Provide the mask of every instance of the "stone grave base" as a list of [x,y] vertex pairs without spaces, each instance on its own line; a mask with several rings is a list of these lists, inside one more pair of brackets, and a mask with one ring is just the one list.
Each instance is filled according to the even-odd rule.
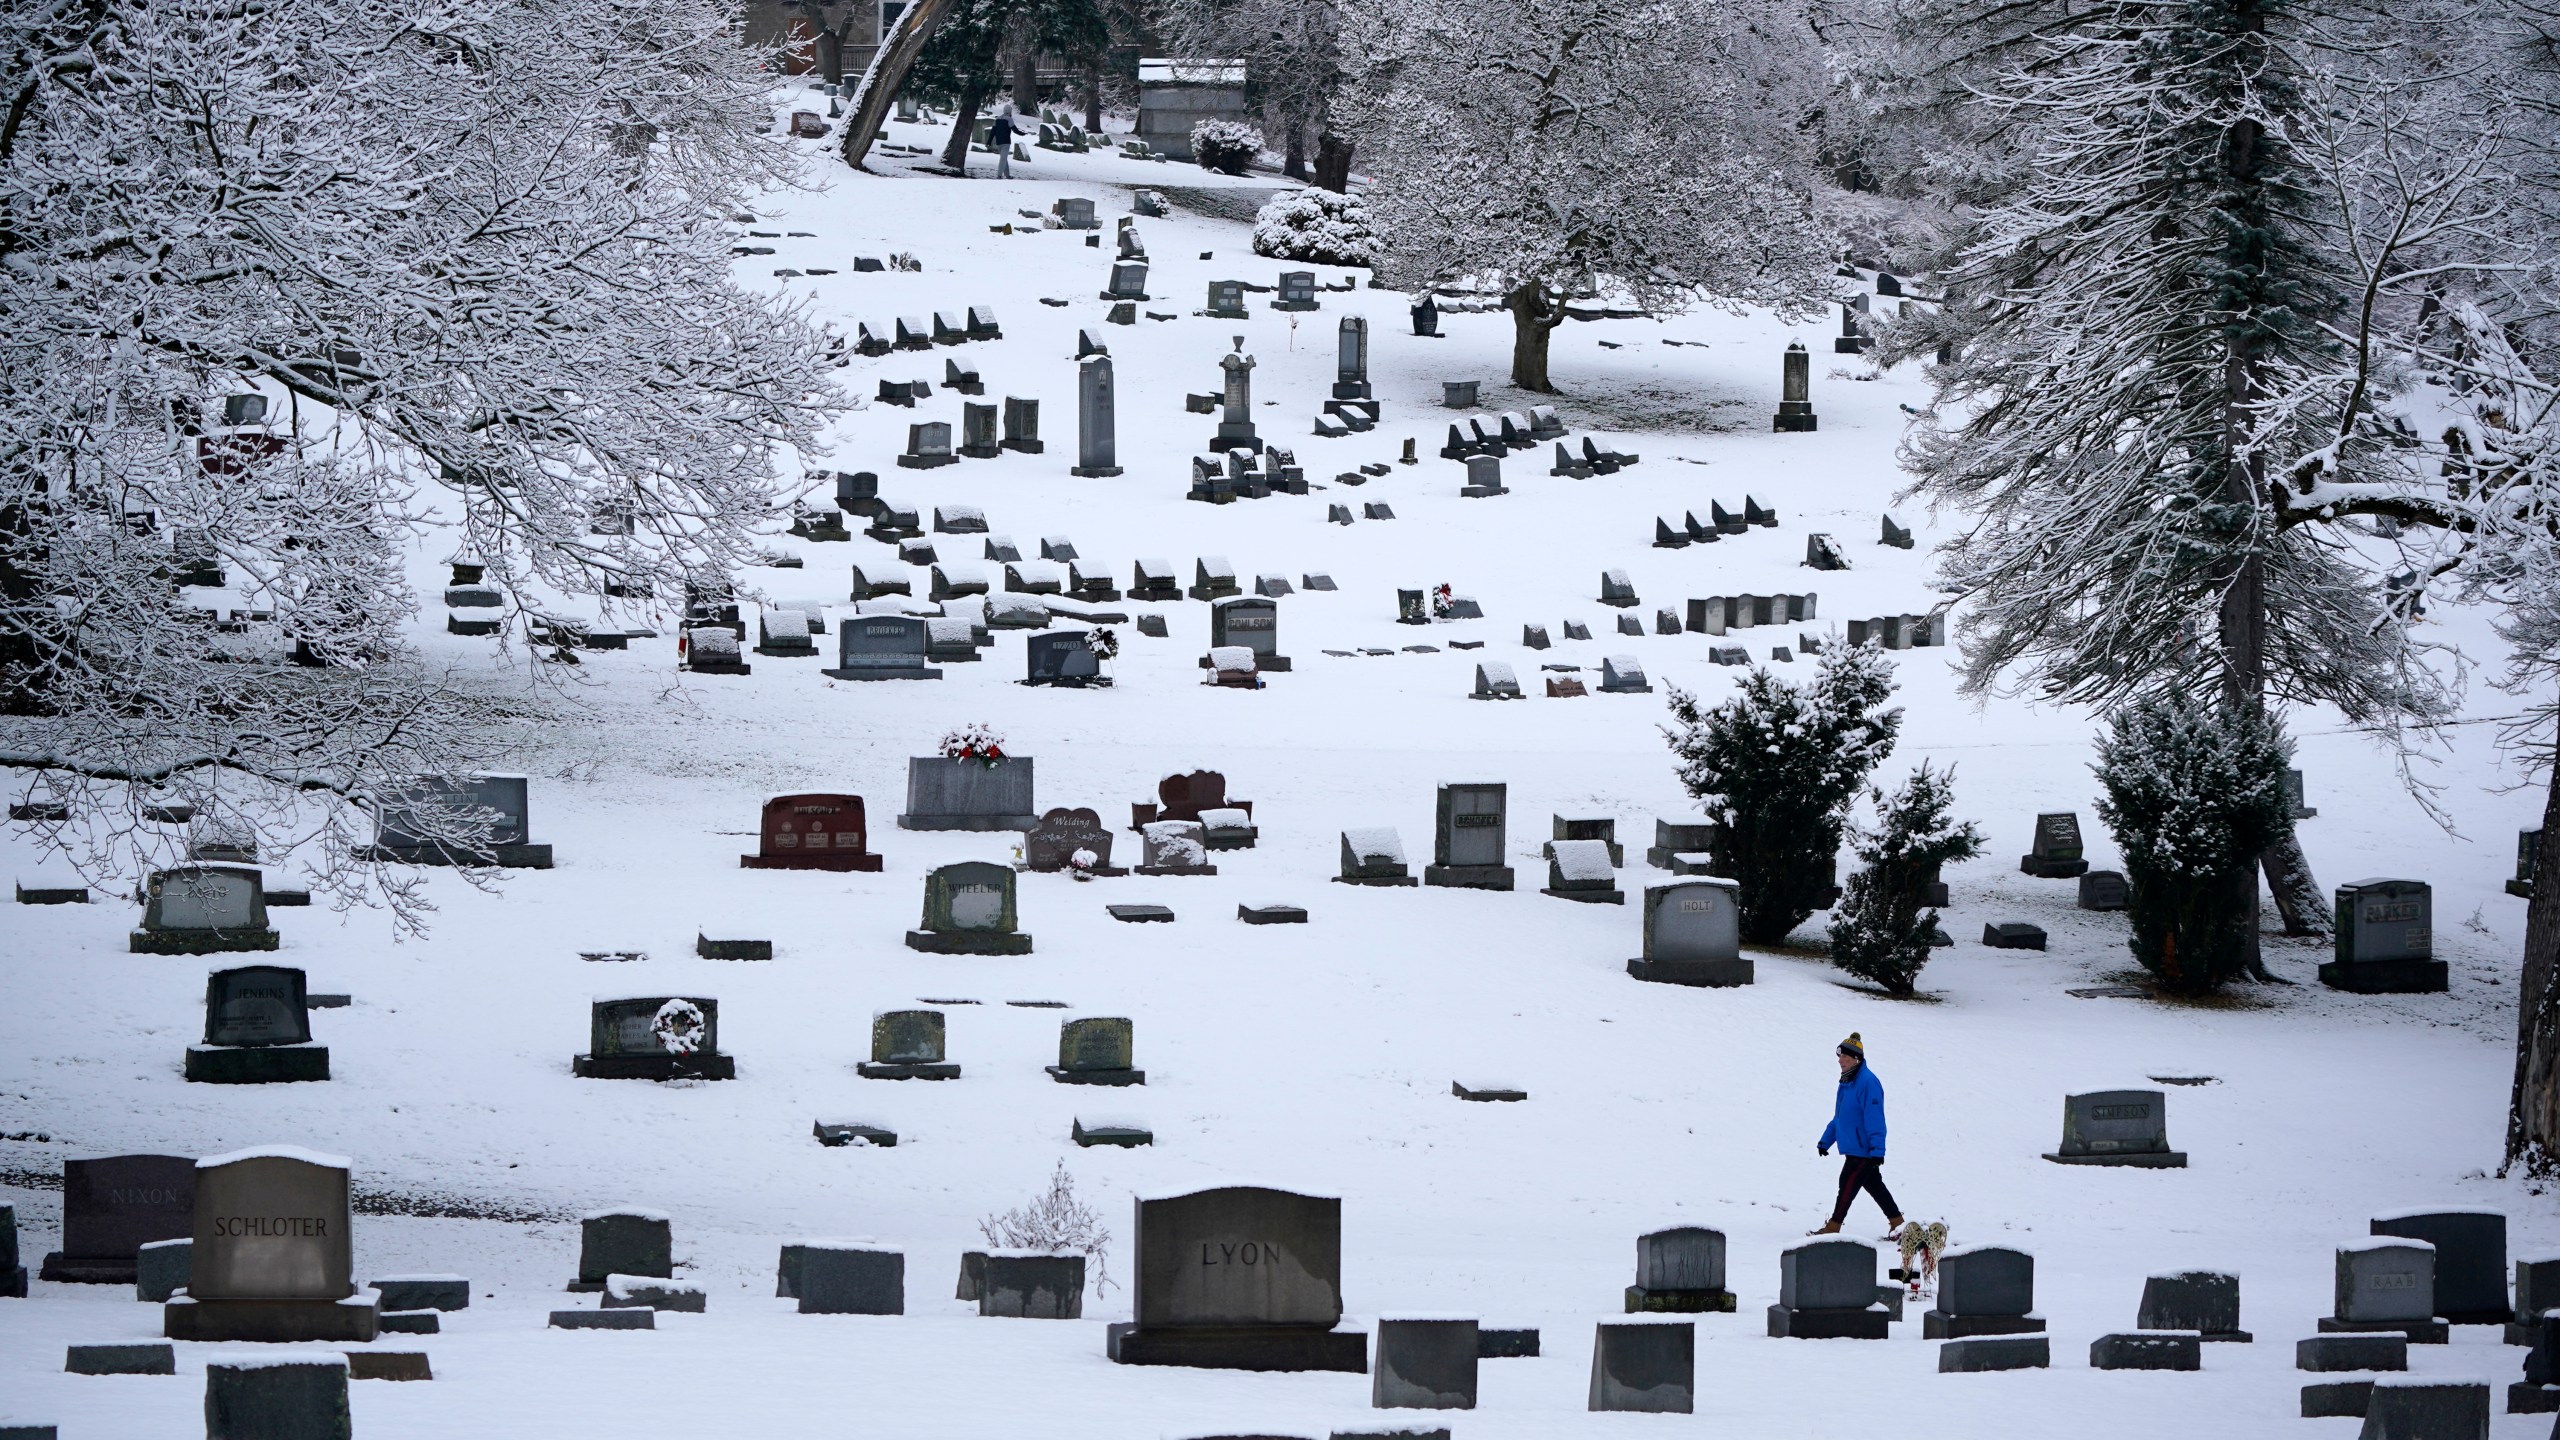
[[440,1333],[440,1313],[432,1309],[385,1312],[380,1315],[378,1328],[381,1333],[432,1334]]
[[2050,1343],[2047,1336],[2036,1335],[1953,1339],[1940,1347],[1938,1366],[1940,1373],[1974,1373],[2050,1367]]
[[856,1069],[861,1078],[891,1080],[947,1080],[960,1078],[961,1068],[957,1063],[941,1062],[901,1063],[865,1061],[857,1063]]
[[174,1346],[165,1343],[72,1345],[67,1347],[64,1373],[95,1376],[116,1375],[175,1375]]
[[2397,1333],[2406,1335],[2412,1344],[2449,1344],[2449,1324],[2440,1320],[2408,1321],[2349,1321],[2331,1317],[2321,1317],[2316,1324],[2319,1333]]
[[[943,673],[937,668],[918,666],[904,668],[822,669],[821,674],[833,679],[852,681],[891,680],[939,680]],[[967,828],[952,826],[905,826],[905,828]],[[905,825],[904,816],[900,824]]]
[[1033,953],[1033,937],[1028,934],[978,931],[937,931],[909,930],[904,938],[907,947],[921,952],[939,954],[1018,955]]
[[1633,977],[1644,981],[1700,987],[1720,988],[1754,984],[1755,980],[1755,962],[1747,957],[1730,960],[1676,960],[1654,961],[1633,958],[1627,962],[1627,971]]
[[1479,1325],[1477,1353],[1479,1359],[1512,1358],[1537,1358],[1540,1354],[1540,1331],[1532,1327],[1486,1328]]
[[2560,1386],[2537,1385],[2531,1382],[2514,1382],[2507,1389],[2506,1412],[2512,1414],[2560,1413]]
[[833,1123],[820,1121],[813,1124],[813,1135],[822,1146],[833,1148],[854,1145],[857,1141],[866,1145],[890,1148],[899,1142],[895,1132],[882,1127],[860,1123]]
[[1729,1290],[1650,1290],[1640,1286],[1628,1286],[1624,1294],[1625,1313],[1735,1313],[1737,1300]]
[[655,1329],[656,1311],[644,1308],[621,1308],[610,1310],[570,1310],[549,1312],[549,1328],[572,1329]]
[[1230,851],[1256,848],[1259,832],[1258,827],[1247,827],[1241,831],[1215,832],[1204,833],[1204,847],[1211,851]]
[[1482,866],[1454,866],[1430,865],[1425,868],[1424,883],[1435,887],[1454,888],[1473,888],[1508,892],[1514,888],[1514,873],[1511,867],[1498,865]]
[[2309,1383],[2300,1388],[2300,1418],[2361,1418],[2366,1415],[2374,1382],[2369,1379]]
[[449,611],[447,619],[447,632],[458,636],[479,637],[494,635],[500,632],[503,622],[495,619],[466,619]]
[[1978,1336],[2022,1335],[2046,1331],[2046,1320],[2036,1316],[1991,1316],[1953,1315],[1934,1309],[1923,1312],[1923,1339],[1955,1340]]
[[330,1077],[329,1051],[325,1045],[308,1044],[259,1047],[189,1045],[185,1056],[184,1075],[189,1082],[227,1084],[252,1084],[327,1081]]
[[2538,1342],[2540,1325],[2536,1323],[2520,1322],[2509,1320],[2503,1322],[2503,1343],[2509,1346],[2531,1347]]
[[1144,864],[1133,867],[1135,873],[1142,876],[1215,876],[1218,872],[1216,866],[1206,864],[1195,866],[1149,866]]
[[1525,1101],[1529,1093],[1520,1088],[1497,1085],[1485,1085],[1471,1086],[1463,1081],[1453,1081],[1451,1092],[1455,1098],[1477,1103],[1515,1103]]
[[1891,1316],[1881,1308],[1849,1309],[1793,1309],[1774,1303],[1767,1309],[1767,1334],[1773,1338],[1842,1338],[1882,1340],[1888,1338]]
[[375,1352],[351,1352],[347,1357],[349,1379],[354,1380],[418,1381],[432,1380],[432,1374],[428,1356],[423,1352]]
[[150,930],[138,928],[130,932],[129,953],[172,955],[193,955],[235,952],[273,952],[280,948],[280,935],[274,928],[221,930]]
[[2402,960],[2398,961],[2326,962],[2317,967],[2320,983],[2334,989],[2363,994],[2410,993],[2444,993],[2448,988],[2448,962],[2433,960]]
[[1122,1322],[1109,1325],[1105,1353],[1114,1363],[1266,1371],[1324,1371],[1367,1374],[1367,1337],[1362,1332],[1287,1326],[1169,1328],[1143,1332],[1134,1323]]
[[1303,908],[1289,905],[1252,906],[1239,904],[1237,918],[1244,923],[1255,925],[1290,924],[1308,923],[1308,914]]
[[40,1266],[38,1278],[55,1283],[134,1285],[137,1281],[137,1260],[133,1257],[73,1257],[60,1252],[46,1254]]
[[2105,1334],[2090,1343],[2089,1368],[2101,1370],[2139,1370],[2196,1371],[2201,1369],[2200,1342],[2194,1332],[2164,1332],[2158,1331]]
[[875,873],[882,869],[883,860],[879,854],[867,852],[845,855],[778,856],[744,855],[740,857],[741,869],[816,870],[842,873],[855,871]]
[[695,950],[698,958],[734,961],[768,961],[774,958],[773,944],[770,940],[737,938],[717,939],[698,932]]
[[2162,1151],[2079,1155],[2047,1153],[2042,1157],[2051,1162],[2066,1165],[2133,1167],[2138,1168],[2187,1168],[2187,1155],[2183,1152]]
[[172,1340],[275,1343],[308,1342],[370,1342],[379,1331],[379,1311],[370,1300],[361,1296],[346,1301],[298,1300],[214,1300],[174,1299],[164,1305],[164,1335]]
[[1623,905],[1625,901],[1625,894],[1616,888],[1600,889],[1584,889],[1541,887],[1540,894],[1585,903],[1599,903]]
[[1150,1130],[1133,1126],[1101,1124],[1089,1126],[1080,1119],[1071,1122],[1071,1138],[1076,1145],[1085,1148],[1101,1145],[1129,1148],[1152,1145],[1153,1136]]
[[89,903],[87,886],[29,886],[21,883],[15,889],[17,903],[38,905]]
[[1360,886],[1383,887],[1417,887],[1420,882],[1409,875],[1393,876],[1350,876],[1338,875],[1332,878],[1334,882]]
[[357,847],[354,857],[360,860],[430,866],[490,866],[513,869],[554,869],[552,847],[548,844],[499,844],[484,852],[467,852],[445,846],[392,847],[380,845]]
[[898,828],[921,831],[988,831],[1011,830],[1029,831],[1037,826],[1037,817],[1032,815],[922,815],[901,814],[896,817]]
[[734,1057],[726,1054],[580,1055],[573,1058],[573,1073],[577,1078],[667,1080],[686,1079],[727,1080],[736,1078]]
[[752,665],[743,661],[688,660],[684,668],[689,673],[741,676],[752,674]]
[[1124,473],[1123,467],[1115,466],[1075,466],[1070,469],[1071,475],[1081,478],[1101,478],[1118,476]]
[[1058,1083],[1120,1087],[1145,1084],[1145,1073],[1142,1069],[1124,1068],[1072,1070],[1052,1065],[1043,1068]]

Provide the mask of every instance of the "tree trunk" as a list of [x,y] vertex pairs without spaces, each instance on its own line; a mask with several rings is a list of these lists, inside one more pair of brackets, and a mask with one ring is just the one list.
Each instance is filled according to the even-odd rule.
[[2511,1100],[2505,1159],[2507,1168],[2522,1164],[2527,1175],[2544,1178],[2560,1171],[2560,983],[2560,884],[2560,765],[2553,764],[2542,822],[2543,839],[2531,879],[2533,891],[2528,907],[2520,991],[2516,1065]]
[[1094,136],[1101,136],[1104,121],[1103,78],[1103,62],[1098,54],[1089,62],[1086,81],[1085,110],[1085,129]]
[[1012,61],[1012,102],[1017,115],[1035,118],[1039,110],[1040,94],[1037,73],[1037,48],[1027,30],[1017,38]]
[[1329,131],[1319,136],[1318,151],[1314,168],[1314,182],[1318,187],[1338,194],[1346,193],[1354,147],[1350,141]]
[[1292,120],[1287,125],[1284,172],[1288,177],[1302,181],[1309,179],[1305,146],[1305,126]]
[[819,28],[815,42],[815,54],[819,72],[827,83],[840,83],[842,79],[842,45],[840,32],[832,28]]
[[1561,302],[1551,303],[1540,284],[1532,282],[1523,285],[1506,297],[1503,305],[1514,314],[1515,328],[1511,381],[1519,388],[1539,393],[1554,393],[1548,366],[1550,336],[1563,317]]
[[967,173],[967,159],[983,88],[979,81],[972,79],[964,84],[959,101],[958,111],[953,130],[942,155],[945,165],[965,177]]
[[847,165],[860,169],[888,114],[889,107],[921,49],[954,0],[912,0],[880,44],[850,103],[840,152]]
[[2284,838],[2261,855],[2260,862],[2270,891],[2282,918],[2285,934],[2294,937],[2328,936],[2332,929],[2331,911],[2309,866],[2297,834],[2289,831]]

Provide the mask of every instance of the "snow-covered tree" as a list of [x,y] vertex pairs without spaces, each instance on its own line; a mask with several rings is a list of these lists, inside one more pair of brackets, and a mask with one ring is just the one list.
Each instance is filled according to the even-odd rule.
[[[362,798],[486,759],[482,722],[512,706],[492,677],[436,674],[405,641],[417,603],[402,569],[403,544],[432,511],[522,618],[573,601],[613,610],[606,589],[646,596],[738,568],[788,492],[777,459],[811,439],[829,401],[824,338],[797,316],[733,287],[723,223],[779,165],[763,80],[712,0],[553,0],[424,11],[383,0],[311,0],[292,6],[51,0],[0,14],[11,98],[0,126],[0,523],[0,760],[70,812],[43,835],[96,876],[125,875],[168,858],[175,839],[141,819],[145,805],[181,804],[261,830],[265,847],[309,839],[342,896],[369,879],[342,866]],[[266,399],[263,422],[225,427],[227,398]],[[630,534],[590,534],[590,518],[628,514]],[[220,570],[224,588],[172,587]]]
[[1279,133],[1286,175],[1307,180],[1307,146],[1311,132],[1318,137],[1318,160],[1312,177],[1319,187],[1338,193],[1346,191],[1353,146],[1327,124],[1345,79],[1341,8],[1331,0],[1158,0],[1153,9],[1165,53],[1184,57],[1238,59],[1247,63],[1248,101],[1260,106],[1270,130]]
[[1952,816],[1953,776],[1924,764],[1891,795],[1876,787],[1869,794],[1879,817],[1874,828],[1852,825],[1847,836],[1863,867],[1851,877],[1829,930],[1833,963],[1850,973],[1878,984],[1895,996],[1913,995],[1917,975],[1929,960],[1939,913],[1929,904],[1929,887],[1946,864],[1975,857],[1985,842],[1976,824]]
[[1548,341],[1575,298],[1622,295],[1648,310],[1671,310],[1694,302],[1767,305],[1793,317],[1810,313],[1826,292],[1835,247],[1815,213],[1805,120],[1818,103],[1822,59],[1798,9],[1769,0],[1396,0],[1344,13],[1345,121],[1362,146],[1382,281],[1401,288],[1460,286],[1499,296],[1514,318],[1513,384],[1549,392]]
[[1800,687],[1756,665],[1727,700],[1711,707],[1674,685],[1668,703],[1677,727],[1664,729],[1681,783],[1712,825],[1711,872],[1739,882],[1742,938],[1756,944],[1777,944],[1828,900],[1849,805],[1872,770],[1889,754],[1900,726],[1902,710],[1884,708],[1893,691],[1893,669],[1874,644],[1826,650],[1810,682]]

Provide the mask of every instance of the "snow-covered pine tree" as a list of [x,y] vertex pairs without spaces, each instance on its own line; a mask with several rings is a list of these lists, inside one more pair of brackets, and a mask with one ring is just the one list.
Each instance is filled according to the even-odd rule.
[[2258,856],[2292,824],[2282,785],[2292,749],[2281,728],[2261,707],[2170,692],[2129,703],[2115,711],[2094,768],[2105,793],[2096,806],[2125,857],[2132,954],[2141,965],[2181,992],[2199,994],[2249,972],[2256,958],[2257,894],[2254,878]]
[[1443,284],[1498,296],[1514,318],[1513,384],[1549,392],[1548,341],[1572,301],[1607,295],[1659,312],[1698,302],[1767,306],[1794,318],[1811,313],[1827,294],[1834,249],[1811,198],[1807,119],[1820,104],[1821,56],[1801,11],[1776,0],[1394,0],[1344,12],[1345,120],[1362,147],[1382,283],[1410,289]]
[[1828,901],[1848,806],[1869,774],[1891,752],[1903,712],[1885,707],[1893,691],[1893,670],[1874,643],[1826,650],[1810,682],[1800,687],[1756,665],[1727,700],[1711,707],[1677,686],[1670,687],[1669,708],[1678,728],[1664,727],[1681,782],[1715,828],[1710,853],[1713,873],[1740,882],[1741,938],[1756,944],[1777,944]]
[[1945,864],[1974,858],[1985,843],[1977,825],[1951,815],[1953,772],[1940,772],[1925,763],[1894,792],[1870,789],[1879,822],[1872,828],[1852,824],[1847,837],[1863,868],[1851,876],[1829,931],[1833,963],[1848,972],[1878,984],[1897,997],[1912,995],[1917,975],[1929,959],[1938,912],[1930,906],[1928,888]]

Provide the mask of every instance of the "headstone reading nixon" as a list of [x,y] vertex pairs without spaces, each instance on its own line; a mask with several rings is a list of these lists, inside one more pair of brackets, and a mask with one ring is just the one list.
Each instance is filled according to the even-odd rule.
[[1028,830],[1036,821],[1033,759],[1014,755],[990,765],[976,758],[910,757],[906,809],[898,818],[900,828],[916,830]]
[[151,873],[145,888],[145,914],[141,926],[130,933],[129,948],[133,953],[186,954],[276,950],[281,939],[267,921],[262,872],[254,867],[194,863]]
[[205,1037],[202,1044],[189,1047],[183,1067],[187,1080],[203,1083],[262,1083],[328,1080],[330,1056],[326,1047],[312,1044],[306,1005],[304,972],[294,967],[250,966],[214,971],[207,979]]
[[[758,854],[740,856],[742,869],[799,869],[841,872],[878,872],[882,867],[882,857],[867,850],[867,829],[863,797],[843,794],[796,794],[776,797],[766,802],[761,813]],[[848,629],[862,622],[847,621]]]
[[1513,870],[1503,863],[1506,851],[1507,786],[1499,783],[1443,784],[1438,787],[1435,832],[1435,862],[1425,868],[1424,883],[1436,886],[1508,891],[1513,888]]
[[1641,980],[1705,987],[1746,985],[1755,982],[1755,962],[1739,954],[1739,882],[1704,876],[1645,888],[1643,911],[1643,955],[1626,963],[1630,975]]
[[183,1157],[143,1154],[63,1161],[61,1250],[44,1257],[39,1277],[55,1283],[134,1284],[136,1279],[136,1251],[145,1243],[192,1235],[197,1170],[194,1161]]
[[1320,1370],[1362,1373],[1367,1360],[1364,1336],[1335,1328],[1341,1318],[1341,1201],[1258,1187],[1226,1187],[1136,1202],[1133,1235],[1135,1270],[1132,1321],[1110,1326],[1105,1353],[1117,1363],[1283,1371]]
[[1722,1232],[1702,1227],[1682,1226],[1646,1234],[1637,1238],[1637,1281],[1625,1291],[1626,1312],[1732,1313],[1737,1302],[1726,1285],[1727,1241]]
[[1032,952],[1033,937],[1016,929],[1016,873],[1009,867],[980,860],[942,866],[927,874],[921,928],[907,932],[906,943],[910,949],[939,954],[1027,954]]
[[573,1057],[573,1073],[581,1078],[668,1080],[681,1079],[724,1080],[735,1078],[735,1059],[718,1050],[718,1001],[712,997],[655,995],[596,999],[591,1003],[590,1052]]
[[349,1161],[288,1146],[269,1146],[229,1153],[198,1161],[189,1288],[164,1306],[164,1329],[168,1338],[203,1341],[371,1341],[378,1331],[378,1311],[371,1293],[359,1294],[352,1282]]
[[2166,1135],[2165,1093],[2157,1090],[2119,1090],[2075,1094],[2066,1097],[2063,1139],[2059,1150],[2044,1157],[2062,1164],[2167,1168],[2186,1168],[2186,1155],[2170,1150]]
[[2507,1216],[2498,1210],[2463,1208],[2416,1208],[2375,1216],[2370,1223],[2371,1234],[2426,1241],[2435,1245],[2435,1313],[2455,1324],[2503,1324],[2513,1312],[2507,1286]]
[[2432,887],[2418,881],[2376,878],[2340,886],[2335,895],[2334,959],[2319,966],[2323,984],[2357,993],[2434,993],[2447,989],[2448,963],[2432,957]]

